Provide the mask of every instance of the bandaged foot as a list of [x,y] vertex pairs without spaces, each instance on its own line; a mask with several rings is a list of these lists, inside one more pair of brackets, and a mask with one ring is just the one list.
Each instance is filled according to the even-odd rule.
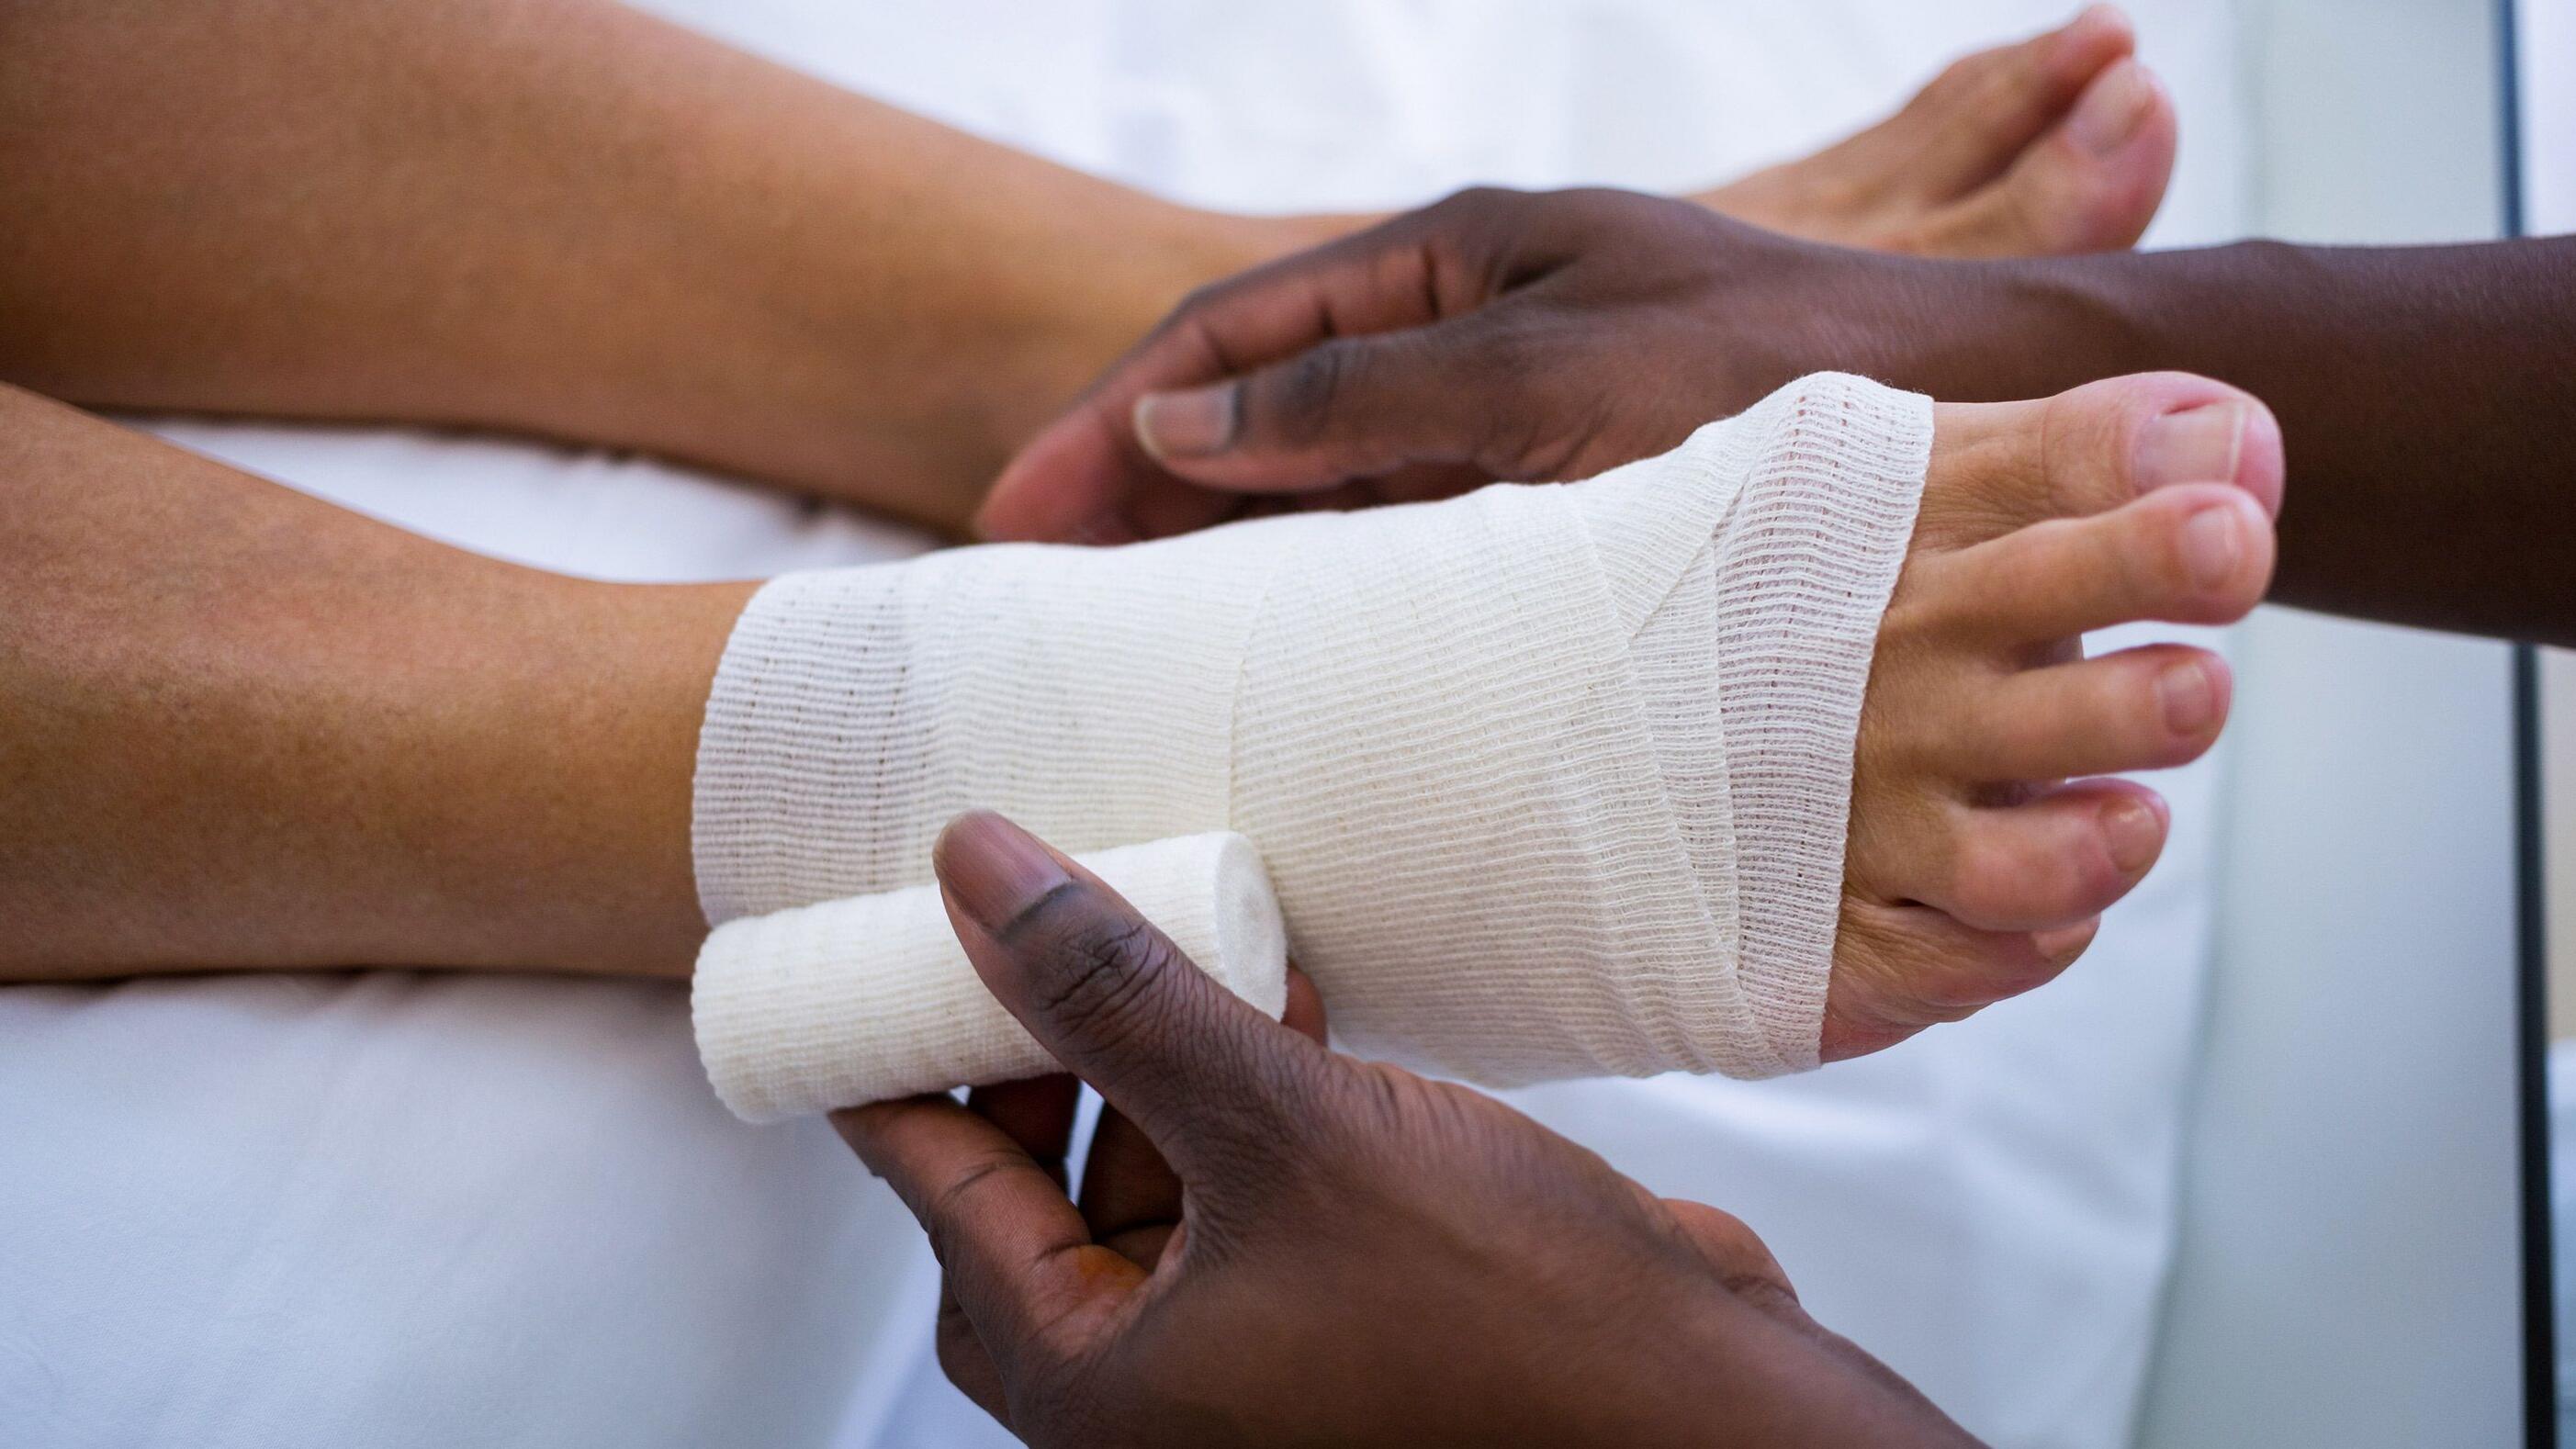
[[[1681,1069],[1764,1076],[1854,1052],[2035,983],[2081,948],[2090,918],[2144,873],[2164,830],[2151,793],[2123,784],[2033,787],[2068,774],[2178,762],[2207,746],[2226,709],[2222,666],[2192,650],[2149,650],[2085,664],[2065,660],[2071,634],[2128,618],[2229,619],[2252,605],[2269,570],[2269,522],[2249,488],[2278,487],[2277,442],[2258,406],[2192,378],[2124,379],[2041,403],[1939,411],[1865,381],[1811,377],[1664,455],[1578,485],[1492,488],[1447,503],[1267,520],[1120,550],[1004,546],[773,582],[748,607],[725,654],[701,738],[695,836],[702,902],[716,922],[924,884],[932,838],[955,813],[988,806],[1075,853],[1231,828],[1254,842],[1274,879],[1292,947],[1353,1048],[1490,1082]],[[874,1031],[867,999],[899,989],[853,958],[842,991],[851,1032]],[[738,977],[717,933],[700,965],[701,1011]],[[2214,541],[2225,568],[2186,569],[2184,543]],[[2144,482],[2199,483],[2125,503]]]

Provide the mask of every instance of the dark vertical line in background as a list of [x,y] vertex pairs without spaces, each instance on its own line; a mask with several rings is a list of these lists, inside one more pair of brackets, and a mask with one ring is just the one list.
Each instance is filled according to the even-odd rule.
[[[2514,644],[2511,661],[2517,881],[2517,992],[2521,1222],[2524,1290],[2526,1442],[2534,1449],[2557,1449],[2558,1401],[2548,1081],[2548,992],[2546,962],[2544,842],[2539,657],[2533,644]],[[2526,232],[2517,0],[2497,0],[2502,228],[2508,238]]]
[[2518,853],[2518,921],[2519,1113],[2528,1443],[2535,1449],[2556,1449],[2558,1441],[2556,1322],[2548,1071],[2548,998],[2546,960],[2538,658],[2533,645],[2517,644],[2512,659]]

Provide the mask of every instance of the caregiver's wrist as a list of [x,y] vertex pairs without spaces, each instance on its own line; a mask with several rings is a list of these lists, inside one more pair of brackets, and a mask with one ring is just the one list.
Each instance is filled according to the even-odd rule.
[[1907,259],[1899,269],[1903,294],[1887,337],[1891,381],[1944,401],[1996,401],[2048,395],[2098,378],[2151,368],[2159,309],[2152,272],[2137,265],[2134,252],[2075,257],[1952,261]]

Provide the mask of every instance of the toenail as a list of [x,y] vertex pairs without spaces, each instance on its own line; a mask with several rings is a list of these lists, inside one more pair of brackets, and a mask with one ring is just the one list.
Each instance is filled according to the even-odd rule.
[[2033,946],[2044,961],[2060,969],[2072,964],[2090,944],[2096,933],[2094,922],[2087,922],[2075,926],[2040,932],[2031,937]]
[[2187,520],[2181,528],[2180,549],[2194,585],[2204,591],[2215,591],[2233,579],[2242,555],[2242,540],[2235,509],[2223,503],[2202,509]]
[[2135,874],[2150,865],[2157,854],[2161,831],[2155,813],[2136,799],[2118,798],[2102,806],[2099,818],[2111,858],[2121,872]]
[[2247,409],[2241,401],[2230,401],[2199,406],[2158,416],[2141,428],[2133,452],[2133,481],[2139,493],[2185,482],[2233,482],[2247,422]]
[[2196,736],[2204,731],[2212,721],[2216,708],[2216,691],[2207,671],[2196,661],[2169,666],[2158,678],[2156,688],[2159,703],[2170,731],[2180,736]]
[[2151,110],[2155,92],[2142,67],[2132,59],[2116,62],[2088,86],[2066,124],[2069,133],[2078,144],[2096,156],[2108,156],[2118,151],[2137,133]]

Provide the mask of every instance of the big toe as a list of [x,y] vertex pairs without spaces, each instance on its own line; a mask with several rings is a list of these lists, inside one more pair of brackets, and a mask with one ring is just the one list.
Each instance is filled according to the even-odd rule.
[[1925,249],[1962,256],[2060,255],[2125,248],[2137,241],[2158,209],[2170,178],[2177,148],[2177,121],[2171,100],[2153,74],[2133,59],[2119,60],[2094,77],[2063,121],[2021,153],[2003,173],[1926,223]]
[[1918,550],[1964,548],[2046,520],[2106,514],[2156,490],[2188,483],[2230,484],[2250,494],[2267,515],[2277,516],[2282,498],[2284,463],[2279,425],[2265,405],[2240,389],[2190,373],[2148,373],[2100,380],[2034,403],[1940,404],[1915,541]]
[[1867,139],[1905,169],[1912,184],[1940,197],[1958,197],[1997,178],[2040,137],[2065,118],[2069,107],[2092,81],[2130,55],[2135,39],[2125,18],[2111,5],[2094,5],[2054,32],[1964,57],[1949,66]]

